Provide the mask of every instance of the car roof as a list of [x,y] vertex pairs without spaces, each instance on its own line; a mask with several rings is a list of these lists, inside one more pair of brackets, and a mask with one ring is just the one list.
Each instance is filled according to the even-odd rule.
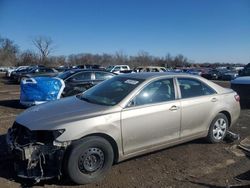
[[158,77],[167,76],[185,76],[192,77],[196,77],[198,76],[189,75],[191,74],[182,73],[166,72],[144,72],[140,73],[133,73],[118,75],[121,77],[125,77],[141,79],[145,79],[145,80]]
[[135,68],[164,68],[167,69],[165,67],[159,66],[140,66]]
[[71,72],[74,73],[79,72],[92,71],[97,71],[110,73],[113,74],[110,72],[105,70],[99,69],[68,69],[70,70],[66,70]]
[[69,70],[64,71],[66,72],[70,72],[70,76],[69,74],[68,77],[77,73],[82,72],[94,72],[98,71],[99,72],[103,72],[115,75],[117,74],[104,70],[100,69],[71,69]]

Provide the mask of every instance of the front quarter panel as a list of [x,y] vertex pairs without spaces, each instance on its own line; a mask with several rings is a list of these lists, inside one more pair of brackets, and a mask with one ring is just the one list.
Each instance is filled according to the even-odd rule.
[[65,131],[61,136],[57,138],[57,141],[61,142],[68,141],[78,140],[86,136],[93,134],[105,134],[111,137],[116,141],[118,148],[120,152],[122,147],[121,140],[120,117],[121,112],[120,111],[108,114],[94,117],[86,119],[76,121],[65,124],[60,128],[65,129]]

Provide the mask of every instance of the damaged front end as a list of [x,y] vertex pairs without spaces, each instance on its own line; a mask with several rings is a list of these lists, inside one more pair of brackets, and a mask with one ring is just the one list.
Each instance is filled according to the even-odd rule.
[[14,167],[18,177],[25,178],[34,179],[37,183],[41,180],[48,179],[61,176],[61,171],[63,159],[64,154],[67,147],[70,143],[59,144],[55,142],[56,138],[60,136],[65,130],[55,130],[51,131],[43,130],[32,131],[25,127],[15,122],[12,128],[8,129],[7,140],[9,151],[14,157]]

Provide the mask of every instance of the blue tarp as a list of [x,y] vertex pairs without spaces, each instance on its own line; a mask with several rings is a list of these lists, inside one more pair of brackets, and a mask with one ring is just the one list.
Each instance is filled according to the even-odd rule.
[[20,98],[20,103],[26,105],[33,105],[41,103],[58,99],[61,97],[61,94],[65,86],[64,81],[58,78],[54,77],[37,77],[35,78],[30,78],[22,80],[20,84],[21,89]]

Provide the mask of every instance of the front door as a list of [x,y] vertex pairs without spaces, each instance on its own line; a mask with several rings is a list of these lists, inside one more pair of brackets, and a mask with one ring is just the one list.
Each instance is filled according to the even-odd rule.
[[173,141],[179,139],[180,123],[180,102],[176,100],[174,82],[173,84],[173,79],[162,79],[151,82],[143,88],[122,112],[121,116],[123,147],[125,155],[141,151],[158,146],[165,143],[169,141]]

